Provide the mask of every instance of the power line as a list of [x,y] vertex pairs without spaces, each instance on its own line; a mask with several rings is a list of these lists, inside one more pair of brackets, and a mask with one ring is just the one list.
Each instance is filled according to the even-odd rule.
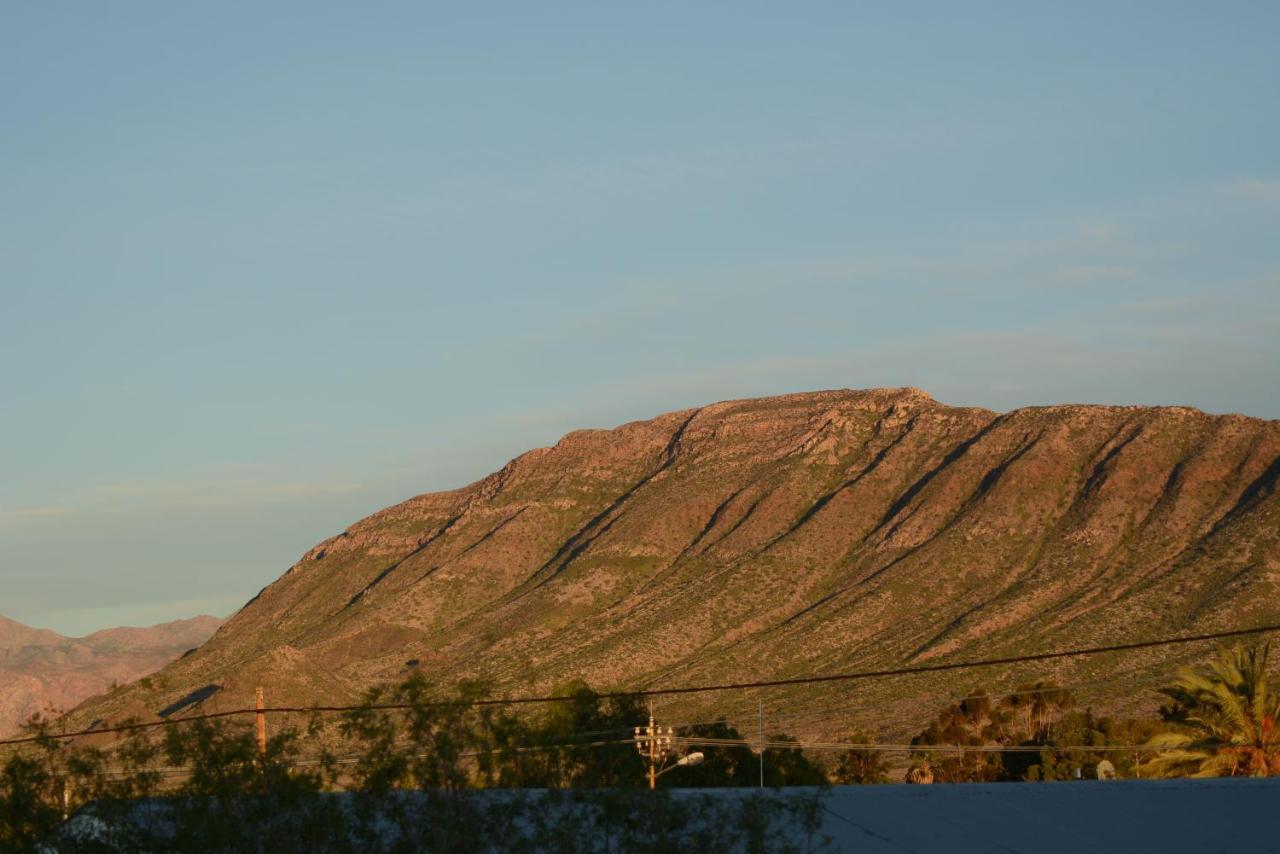
[[[951,699],[952,703],[983,699],[995,702],[1013,698],[1050,694],[1060,691],[1083,693],[1084,689],[1113,684],[1124,677],[1113,676],[1103,679],[1065,683],[1058,683],[1045,680],[1043,685],[1018,690],[986,693],[971,693]],[[765,711],[767,720],[774,722],[799,719],[807,720],[835,718],[854,711],[855,697],[851,697],[836,704],[795,711],[795,704],[781,705]],[[697,721],[679,725],[694,725],[702,723],[714,723],[718,721]],[[742,713],[745,717],[749,710]]]
[[[597,700],[638,698],[727,691],[859,680],[1012,664],[1185,644],[1265,633],[1280,632],[1280,623],[1246,629],[1224,631],[1197,635],[997,658],[848,673],[735,683],[594,693],[590,697]],[[442,701],[420,704],[420,708],[435,708],[538,704],[575,701],[577,696],[561,696],[490,698],[467,701]],[[333,706],[325,707],[267,709],[276,712],[343,712],[370,707]],[[371,708],[398,709],[414,708],[409,704],[388,704]]]
[[[817,707],[803,707],[803,711],[797,711],[797,706],[803,706],[794,700],[765,708],[764,713],[766,720],[772,723],[795,720],[811,721],[815,719],[824,720],[835,719],[855,711],[857,697],[851,696],[834,704]],[[1046,680],[1042,686],[1018,690],[968,694],[950,699],[954,703],[982,699],[997,702],[1012,698],[1050,694],[1060,691],[1081,692],[1085,689],[1112,684],[1121,680],[1122,676],[1113,676],[1105,679],[1065,683],[1057,683]],[[730,719],[753,717],[756,713],[755,707],[743,700],[736,705],[718,706],[709,711],[698,714],[717,714],[717,717],[708,719],[668,721],[670,725],[677,727],[687,727],[728,723]]]
[[[768,740],[762,744],[748,739],[678,737],[674,740],[684,747],[746,747],[755,750],[791,750],[878,753],[923,753],[939,755],[964,755],[970,753],[1039,753],[1045,751],[1063,752],[1110,753],[1162,752],[1168,748],[1131,744],[1109,745],[991,745],[953,745],[949,744],[927,745],[887,743],[861,744],[842,742],[817,742]],[[567,748],[598,748],[633,744],[632,738],[584,742],[565,741],[545,744],[517,745],[466,751],[457,754],[461,758],[473,758],[490,755],[539,753]],[[363,754],[349,754],[325,759],[318,758],[298,759],[284,766],[293,769],[325,766],[349,766],[357,764],[364,758]],[[181,766],[169,766],[144,770],[163,778],[172,778],[191,774],[191,769]],[[133,772],[114,771],[107,774],[112,777],[127,776]],[[406,758],[428,758],[431,754],[414,754]]]
[[[586,696],[590,700],[631,699],[862,680],[1005,665],[1187,644],[1267,633],[1280,632],[1280,623],[1244,629],[1223,631],[1187,636],[996,658],[774,680],[595,693]],[[576,695],[436,701],[417,704],[401,703],[333,706],[249,708],[206,713],[192,716],[65,733],[53,733],[0,740],[2,746],[133,731],[182,723],[266,712],[273,714],[297,713],[306,714],[342,713],[360,711],[465,708],[574,702],[584,698]]]
[[[1242,630],[1236,630],[1181,637],[1015,656],[880,670],[751,682],[612,693],[597,695],[602,698],[669,695],[815,684],[928,673],[1030,662],[1192,643],[1280,631],[1280,625],[1271,625]],[[528,698],[530,699],[492,702],[548,702],[553,698]]]
[[[815,742],[768,740],[763,743],[764,749],[801,749],[809,751],[905,752],[950,754],[981,753],[1039,753],[1043,751],[1118,752],[1132,752],[1139,751],[1160,752],[1167,751],[1168,747],[1154,747],[1146,745],[1090,745],[1026,744],[1004,745],[993,744],[969,745],[939,744],[935,745],[891,743],[861,744],[842,742]],[[759,749],[762,745],[758,742],[747,739],[731,739],[684,737],[676,737],[682,745],[701,746],[744,746]]]
[[[632,738],[583,742],[560,742],[526,745],[512,745],[484,749],[463,751],[456,754],[459,758],[473,758],[492,755],[540,753],[568,748],[589,748],[628,745],[634,744]],[[298,759],[281,766],[291,769],[312,767],[357,765],[367,754],[350,753],[325,759],[318,757]],[[163,778],[172,778],[192,774],[192,769],[186,766],[164,766],[159,768],[142,769],[141,773],[155,774]],[[105,772],[106,776],[115,778],[128,777],[138,772],[131,770]],[[426,759],[434,755],[426,753],[416,753],[402,757],[406,759]],[[252,765],[254,761],[245,761],[238,764]]]

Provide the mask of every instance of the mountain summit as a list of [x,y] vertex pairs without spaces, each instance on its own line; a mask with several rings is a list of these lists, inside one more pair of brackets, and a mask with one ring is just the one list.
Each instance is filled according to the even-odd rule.
[[[672,686],[788,677],[1099,644],[1243,626],[1280,618],[1280,422],[1180,408],[1064,405],[999,412],[947,406],[911,388],[821,392],[717,403],[604,430],[582,430],[516,458],[499,471],[460,490],[422,495],[369,516],[316,546],[228,621],[209,642],[142,685],[94,701],[81,717],[245,706],[259,683],[276,703],[331,703],[354,699],[362,689],[418,670],[445,684],[480,675],[500,694],[546,693],[577,677],[596,687]],[[831,736],[852,719],[902,733],[953,691],[1040,675],[1049,670],[1005,670],[743,695],[729,693],[686,698],[682,710],[753,717],[759,700],[793,732]],[[1119,658],[1062,662],[1052,673],[1103,708],[1150,701],[1134,690],[1168,677],[1170,667],[1212,650],[1174,646]]]

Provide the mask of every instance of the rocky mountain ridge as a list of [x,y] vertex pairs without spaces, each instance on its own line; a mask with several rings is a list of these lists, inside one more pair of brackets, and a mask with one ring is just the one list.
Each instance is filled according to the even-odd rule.
[[209,638],[222,620],[203,616],[143,628],[124,627],[103,630],[80,638],[69,638],[47,629],[32,628],[0,615],[0,737],[9,734],[34,713],[52,709],[68,709],[116,684],[124,684],[148,675]]
[[[575,431],[465,488],[419,496],[371,515],[318,545],[237,613],[198,651],[168,666],[151,682],[91,702],[76,719],[244,706],[260,683],[278,703],[331,703],[354,699],[364,688],[420,671],[442,684],[483,676],[499,694],[543,693],[579,677],[598,687],[670,686],[786,677],[1106,643],[1280,621],[1280,422],[1173,407],[1051,406],[999,412],[942,405],[917,388],[828,391],[713,404],[603,430]],[[747,717],[764,701],[773,720],[798,733],[834,737],[853,723],[888,735],[903,733],[949,696],[983,682],[997,689],[1029,676],[1054,675],[1104,710],[1152,704],[1146,689],[1210,649],[1168,648],[1108,659],[1072,660],[1045,667],[736,695],[697,695],[669,704],[671,715]]]

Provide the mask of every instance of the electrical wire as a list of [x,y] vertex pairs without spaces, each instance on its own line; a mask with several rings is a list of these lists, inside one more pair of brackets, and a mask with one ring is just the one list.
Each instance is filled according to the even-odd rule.
[[[596,700],[669,696],[863,680],[949,671],[1041,661],[1186,644],[1269,633],[1280,632],[1280,624],[1186,636],[986,659],[773,680],[597,693],[589,696]],[[51,733],[0,740],[2,746],[133,731],[197,721],[255,714],[320,713],[343,713],[373,710],[401,710],[523,705],[571,702],[581,700],[579,696],[560,695],[469,700],[437,701],[418,704],[398,703],[350,706],[277,707],[236,709],[157,721],[143,722],[65,733]]]

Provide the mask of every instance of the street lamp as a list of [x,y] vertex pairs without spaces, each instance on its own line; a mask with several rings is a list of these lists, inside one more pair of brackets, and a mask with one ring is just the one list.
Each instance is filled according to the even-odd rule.
[[705,760],[704,754],[700,752],[689,753],[680,757],[673,763],[664,768],[661,767],[671,752],[674,739],[674,731],[672,727],[663,727],[656,725],[651,711],[647,727],[634,727],[634,739],[638,752],[646,760],[648,767],[647,773],[650,790],[655,789],[657,777],[677,767],[697,766]]
[[659,771],[657,777],[677,767],[688,767],[700,765],[704,761],[705,757],[703,753],[699,751],[681,757],[673,764]]

